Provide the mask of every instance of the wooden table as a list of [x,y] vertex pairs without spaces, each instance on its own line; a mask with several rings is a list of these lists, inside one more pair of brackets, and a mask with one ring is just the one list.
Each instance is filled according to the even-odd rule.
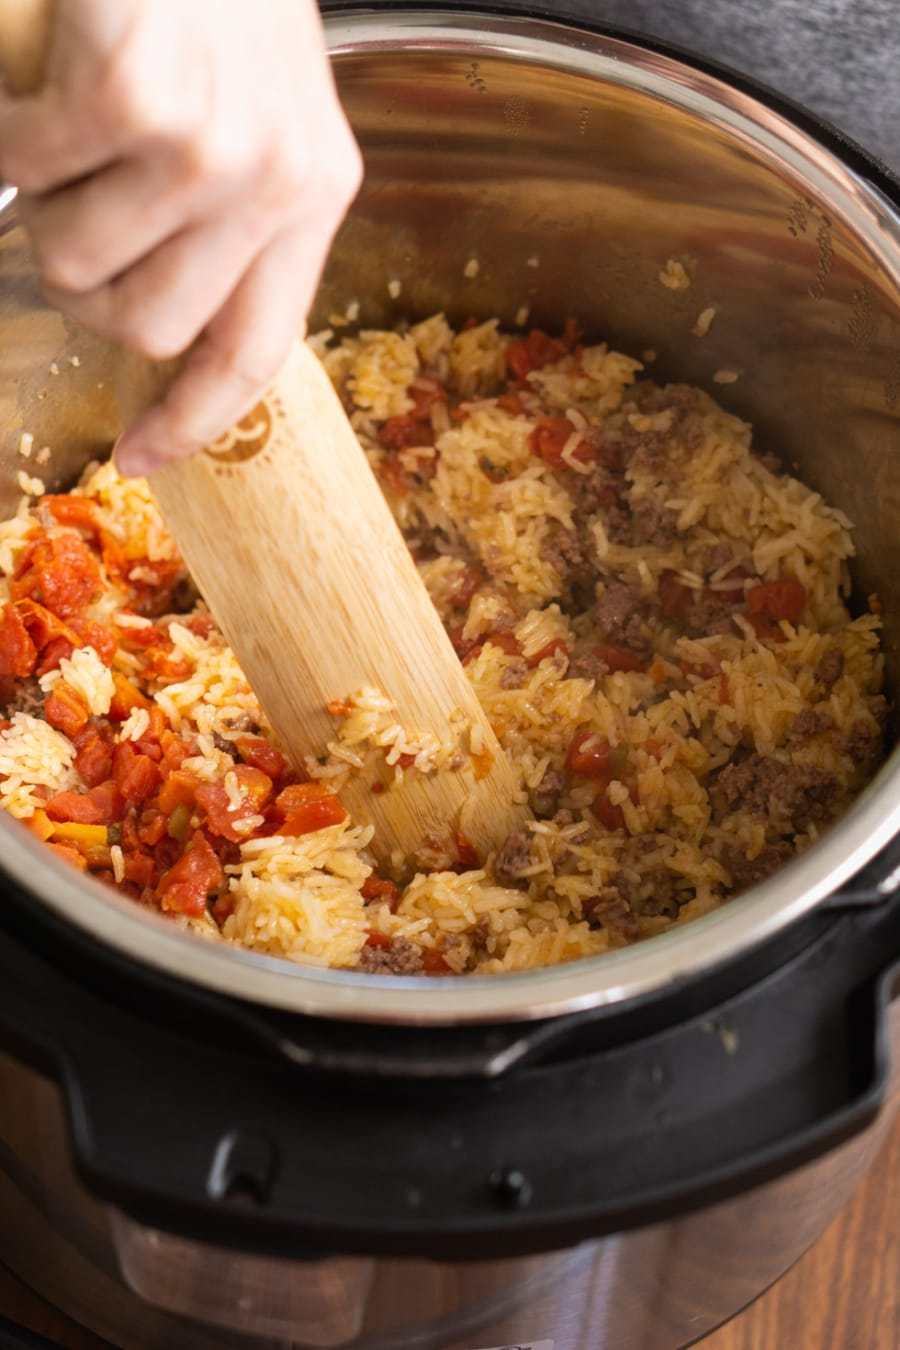
[[[804,1258],[773,1288],[729,1324],[705,1340],[696,1350],[897,1350],[900,1345],[900,1123],[899,1119],[867,1178],[843,1212]],[[107,1350],[107,1345],[59,1315],[0,1268],[0,1313],[70,1350]]]

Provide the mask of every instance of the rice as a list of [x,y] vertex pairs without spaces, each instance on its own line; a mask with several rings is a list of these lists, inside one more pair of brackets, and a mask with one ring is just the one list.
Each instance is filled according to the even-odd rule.
[[[76,537],[98,576],[95,594],[66,600],[86,637],[51,657],[39,677],[18,678],[0,733],[0,803],[64,852],[80,847],[56,827],[75,794],[90,795],[106,743],[123,803],[100,786],[100,809],[112,813],[106,848],[83,849],[78,861],[106,882],[209,938],[303,963],[397,973],[502,973],[598,955],[705,915],[817,840],[870,777],[882,754],[884,712],[877,598],[854,619],[847,610],[852,531],[846,516],[754,452],[750,427],[697,390],[640,383],[643,363],[575,333],[508,335],[494,318],[454,331],[441,314],[397,331],[313,338],[418,562],[419,571],[514,770],[516,801],[530,808],[528,824],[485,859],[454,831],[377,874],[369,850],[371,830],[349,819],[334,794],[355,774],[382,791],[409,775],[438,773],[485,752],[478,731],[455,719],[444,742],[400,723],[388,689],[336,690],[331,741],[307,750],[304,782],[295,782],[238,663],[200,601],[175,604],[185,574],[145,482],[120,480],[112,465],[91,466],[78,489],[92,525],[59,523],[49,497],[0,524],[0,604],[12,630],[47,598],[38,588],[21,598],[34,542]],[[74,698],[81,727],[49,725],[71,715],[48,705],[53,692]],[[674,290],[691,284],[683,264],[670,259],[659,280]],[[708,307],[693,329],[707,331],[716,311]]]

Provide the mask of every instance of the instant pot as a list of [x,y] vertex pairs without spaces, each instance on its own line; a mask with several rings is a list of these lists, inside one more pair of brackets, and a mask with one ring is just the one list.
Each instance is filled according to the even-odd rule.
[[[775,1280],[820,1233],[855,1186],[900,1106],[896,1053],[900,1040],[900,766],[894,753],[852,808],[802,857],[715,913],[627,950],[562,967],[501,977],[383,978],[306,968],[199,940],[65,867],[8,818],[0,819],[0,1259],[51,1301],[119,1347],[339,1347],[356,1350],[669,1350],[699,1339]],[[769,93],[688,57],[559,18],[456,6],[333,11],[326,22],[340,92],[367,159],[367,183],[336,243],[313,325],[351,314],[365,328],[441,310],[557,329],[571,315],[589,335],[646,358],[655,378],[698,383],[754,424],[757,446],[776,452],[855,522],[857,593],[879,596],[890,695],[900,679],[900,185],[857,147]],[[0,216],[0,512],[14,509],[20,432],[52,447],[54,485],[66,485],[116,434],[101,347],[47,311],[11,199]],[[690,286],[671,291],[658,280],[670,260],[682,263]],[[690,332],[709,305],[717,318],[704,338]]]

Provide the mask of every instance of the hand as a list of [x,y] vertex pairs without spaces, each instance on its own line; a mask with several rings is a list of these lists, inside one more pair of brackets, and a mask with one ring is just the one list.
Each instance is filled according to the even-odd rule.
[[361,181],[361,158],[337,99],[314,0],[58,0],[42,91],[31,99],[0,95],[0,177],[19,186],[21,215],[31,233],[48,301],[97,333],[154,359],[172,358],[196,343],[166,398],[126,430],[115,452],[122,473],[141,474],[209,444],[249,409],[283,364],[292,338],[303,328],[331,241]]

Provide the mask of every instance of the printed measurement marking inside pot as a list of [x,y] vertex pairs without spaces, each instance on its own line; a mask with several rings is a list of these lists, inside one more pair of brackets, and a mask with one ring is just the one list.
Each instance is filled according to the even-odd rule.
[[465,76],[466,81],[470,87],[477,91],[480,95],[487,92],[487,85],[480,73],[480,64],[477,60],[472,62]]
[[787,228],[792,237],[798,239],[813,227],[816,227],[815,241],[818,252],[818,261],[814,280],[808,289],[808,294],[815,299],[821,299],[824,294],[828,277],[832,269],[834,258],[834,250],[831,220],[809,198],[798,198],[792,204],[788,213]]

